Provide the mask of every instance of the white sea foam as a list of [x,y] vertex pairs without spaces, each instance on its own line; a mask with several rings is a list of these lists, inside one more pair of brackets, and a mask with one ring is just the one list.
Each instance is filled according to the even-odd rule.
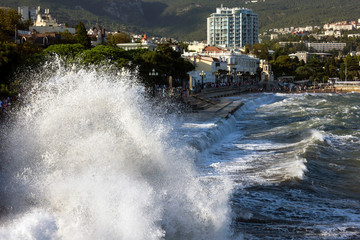
[[303,179],[304,175],[307,170],[307,168],[305,164],[307,159],[296,157],[293,158],[295,159],[291,159],[279,162],[275,165],[265,171],[267,178],[268,181],[272,180],[276,182],[279,181],[279,177],[282,181],[296,178],[299,179]]
[[216,124],[214,123],[184,123],[182,126],[182,128],[189,129],[193,129],[191,128],[198,129],[207,129],[211,128],[216,127]]
[[19,218],[16,218],[9,222],[7,225],[0,227],[0,239],[13,240],[56,240],[61,238],[57,235],[58,227],[57,229],[56,221],[53,216],[47,213],[40,209],[33,209],[33,210],[23,215]]
[[[64,239],[171,239],[225,239],[229,233],[230,212],[228,202],[232,187],[224,178],[210,181],[208,179],[199,177],[194,167],[195,150],[180,142],[171,130],[173,123],[157,116],[157,112],[153,112],[152,107],[140,93],[143,88],[136,84],[130,84],[127,76],[120,77],[107,73],[80,69],[69,73],[60,63],[50,64],[51,72],[43,71],[45,79],[35,76],[39,82],[31,89],[25,106],[17,113],[15,123],[6,133],[8,137],[1,158],[2,171],[0,193],[4,198],[0,198],[0,205],[9,210],[7,222],[2,219],[1,236],[24,236],[19,234],[26,234],[23,239],[50,239],[54,236]],[[224,129],[217,129],[216,136]]]

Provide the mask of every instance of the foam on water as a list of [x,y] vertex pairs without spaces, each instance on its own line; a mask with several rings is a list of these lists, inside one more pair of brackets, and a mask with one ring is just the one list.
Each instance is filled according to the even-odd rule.
[[[180,142],[172,131],[172,118],[167,119],[160,117],[161,113],[154,111],[152,106],[141,93],[143,88],[138,84],[130,83],[127,77],[119,77],[114,74],[81,69],[70,72],[57,62],[51,63],[38,75],[31,76],[35,83],[29,89],[24,105],[14,116],[13,124],[3,131],[5,145],[1,149],[0,206],[3,212],[1,220],[0,235],[14,239],[60,239],[225,239],[229,234],[230,212],[228,202],[232,188],[225,178],[214,180],[199,177],[194,167],[195,150]],[[223,130],[219,129],[213,134],[218,135]]]
[[29,212],[17,219],[17,218],[14,219],[6,225],[0,228],[0,239],[10,239],[8,240],[17,239],[29,239],[33,240],[44,239],[50,239],[54,240],[59,239],[57,233],[58,229],[54,217],[43,211],[44,210],[35,209]]
[[[307,170],[306,164],[307,160],[301,156],[308,148],[317,142],[323,142],[326,137],[323,132],[315,129],[310,129],[302,130],[296,140],[289,143],[283,142],[276,142],[268,140],[262,140],[269,136],[273,136],[276,134],[289,134],[289,129],[285,126],[274,128],[269,131],[263,131],[255,132],[250,126],[251,138],[244,136],[247,125],[253,123],[247,119],[255,114],[261,117],[264,111],[273,112],[272,108],[277,108],[277,112],[282,111],[279,107],[284,105],[293,104],[289,99],[285,100],[280,99],[284,96],[272,95],[263,95],[256,98],[247,100],[242,108],[234,114],[236,119],[237,131],[233,132],[234,137],[229,139],[223,139],[219,146],[217,146],[205,157],[208,161],[209,166],[224,175],[228,175],[235,181],[237,186],[245,187],[258,185],[278,183],[289,180],[298,179],[303,179]],[[245,131],[240,131],[243,125]]]
[[[358,176],[359,137],[357,123],[357,115],[353,112],[356,108],[358,96],[345,101],[343,96],[333,95],[277,94],[269,96],[258,94],[252,99],[249,95],[238,97],[246,104],[234,114],[236,119],[236,128],[228,136],[212,146],[209,151],[205,152],[204,161],[221,176],[229,176],[236,186],[233,201],[233,208],[238,219],[234,220],[237,229],[243,233],[246,239],[355,239],[360,233],[359,223]],[[342,113],[345,108],[352,109],[346,113]]]

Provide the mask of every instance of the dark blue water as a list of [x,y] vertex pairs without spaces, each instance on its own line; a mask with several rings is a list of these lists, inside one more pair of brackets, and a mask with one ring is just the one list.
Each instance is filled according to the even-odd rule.
[[230,134],[206,151],[199,162],[200,169],[209,173],[231,178],[235,187],[231,202],[233,212],[232,227],[235,236],[241,236],[245,239],[360,239],[360,95],[356,94],[339,95],[303,94],[269,95],[249,95],[238,98],[246,104],[236,115],[236,127]]
[[22,240],[123,239],[145,240],[178,239],[360,239],[360,179],[358,174],[360,165],[360,106],[359,95],[259,94],[234,97],[234,101],[244,102],[244,106],[228,119],[215,118],[205,122],[174,113],[175,106],[170,105],[170,112],[165,105],[152,103],[143,93],[143,87],[135,83],[127,73],[120,75],[80,68],[70,69],[54,60],[33,76],[25,76],[33,84],[24,88],[24,102],[12,112],[8,124],[0,126],[0,239]]

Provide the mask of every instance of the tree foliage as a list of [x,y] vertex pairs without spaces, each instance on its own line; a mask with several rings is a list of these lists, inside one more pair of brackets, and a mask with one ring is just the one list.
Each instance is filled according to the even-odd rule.
[[260,59],[269,60],[270,58],[268,46],[267,44],[263,44],[257,43],[252,46],[250,52],[256,56],[256,57]]
[[12,9],[0,9],[0,41],[10,41],[14,39],[11,37],[15,35],[15,28],[20,29],[24,29],[28,28],[29,23],[27,22],[23,22],[21,21],[21,17],[17,12],[16,10]]
[[127,43],[131,42],[131,38],[128,34],[124,33],[116,33],[113,35],[114,34],[109,34],[107,37],[107,44],[111,46],[115,46],[116,44],[123,43]]
[[0,72],[2,76],[0,82],[1,83],[8,83],[8,77],[10,73],[14,71],[19,64],[21,59],[20,60],[20,55],[17,50],[17,47],[15,43],[4,42],[0,42]]
[[75,38],[77,42],[78,43],[82,45],[87,49],[91,47],[91,41],[87,34],[86,28],[82,22],[79,22],[77,26],[76,27],[76,36]]
[[276,76],[291,76],[295,75],[295,71],[296,69],[300,64],[298,60],[292,59],[287,55],[279,55],[276,60],[273,60],[269,63],[271,63],[273,71]]
[[76,55],[84,51],[85,49],[85,47],[81,44],[77,43],[79,44],[62,44],[52,45],[47,48],[43,51],[43,54],[47,55],[48,54],[55,54],[63,58],[67,61],[75,59]]
[[340,67],[340,77],[341,79],[354,80],[358,80],[360,76],[359,73],[360,69],[359,64],[359,58],[360,57],[347,55],[344,60]]
[[66,31],[60,33],[61,37],[61,43],[64,44],[75,44],[77,41],[74,35],[72,34],[67,30],[64,30]]
[[[62,57],[68,61],[78,61],[85,65],[109,64],[119,69],[124,67],[133,70],[137,70],[140,78],[146,85],[163,84],[167,84],[167,77],[172,76],[176,80],[180,81],[188,78],[187,72],[192,70],[194,67],[191,63],[181,57],[181,54],[175,51],[167,44],[159,45],[158,51],[150,51],[145,49],[141,49],[126,51],[117,47],[100,45],[90,49],[85,49],[85,47],[80,44],[61,44],[57,45],[53,45],[44,50],[43,54],[47,55],[55,53]],[[154,69],[158,72],[158,77],[149,77],[149,73]]]

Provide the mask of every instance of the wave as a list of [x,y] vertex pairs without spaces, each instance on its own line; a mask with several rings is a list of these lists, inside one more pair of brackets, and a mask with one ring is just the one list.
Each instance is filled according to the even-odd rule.
[[207,130],[201,133],[197,136],[193,136],[187,143],[200,151],[203,151],[210,148],[213,144],[222,140],[226,136],[235,130],[240,118],[245,114],[252,112],[256,109],[262,105],[270,103],[276,101],[277,97],[271,94],[265,94],[260,97],[256,97],[248,101],[244,102],[244,104],[235,111],[229,113],[227,118],[223,118],[219,119],[214,123],[210,123],[204,124],[209,127]]
[[163,114],[154,109],[141,92],[143,87],[130,79],[125,75],[118,76],[109,72],[84,69],[78,66],[71,71],[55,60],[36,74],[31,76],[33,84],[25,94],[24,106],[14,113],[13,122],[3,131],[4,143],[1,148],[0,207],[2,209],[0,235],[10,239],[57,239],[223,239],[229,236],[230,215],[229,200],[233,187],[224,179],[211,180],[199,177],[194,165],[196,150],[179,141],[172,131],[174,118],[162,118]]
[[[291,101],[280,96],[276,95],[264,95],[246,102],[242,108],[235,113],[238,128],[243,129],[243,134],[241,130],[237,132],[236,143],[231,139],[230,149],[226,153],[231,160],[213,161],[210,166],[223,174],[231,176],[238,186],[246,187],[258,185],[278,183],[289,180],[300,179],[304,179],[307,168],[307,160],[303,155],[308,151],[310,147],[322,142],[329,142],[328,138],[324,132],[314,129],[305,129],[302,127],[282,126],[271,128],[270,125],[263,129],[253,130],[261,125],[266,126],[266,121],[261,121],[261,116],[283,105],[288,105]],[[250,120],[255,113],[258,116],[255,122]],[[252,129],[247,132],[247,128]],[[225,148],[225,144],[220,147]],[[220,153],[223,150],[219,149]]]

